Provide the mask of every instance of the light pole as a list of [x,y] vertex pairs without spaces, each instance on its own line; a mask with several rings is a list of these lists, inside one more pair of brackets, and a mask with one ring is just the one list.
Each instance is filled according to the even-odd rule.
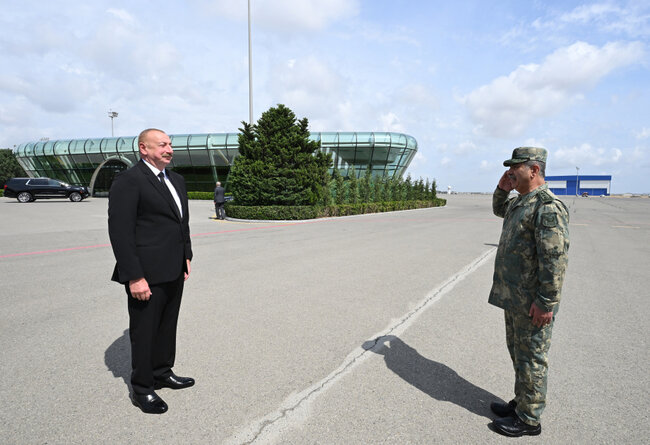
[[579,167],[576,166],[576,196],[580,195],[579,194]]
[[110,117],[111,121],[111,134],[113,138],[114,136],[114,132],[113,119],[117,117],[118,117],[118,113],[111,110],[109,110],[108,115]]
[[250,0],[248,0],[248,44],[249,84],[249,124],[253,124],[253,108],[252,85],[252,57],[251,34],[251,13]]

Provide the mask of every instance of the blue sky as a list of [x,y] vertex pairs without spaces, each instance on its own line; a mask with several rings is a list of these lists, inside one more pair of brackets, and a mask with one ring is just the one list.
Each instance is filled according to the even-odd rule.
[[[549,148],[547,175],[575,174],[577,165],[581,174],[612,174],[612,193],[650,193],[650,0],[609,2],[536,1],[276,0],[252,0],[254,120],[270,107],[282,102],[310,121],[311,131],[398,131],[416,137],[420,148],[408,171],[414,177],[436,179],[439,189],[490,192],[505,169],[502,164],[516,146],[533,145]],[[120,113],[115,120],[115,135],[133,135],[152,125],[171,133],[236,132],[242,120],[248,120],[248,73],[247,2],[243,0],[192,0],[169,2],[120,1],[4,0],[0,24],[0,148],[45,138],[56,139],[110,136],[109,108]]]

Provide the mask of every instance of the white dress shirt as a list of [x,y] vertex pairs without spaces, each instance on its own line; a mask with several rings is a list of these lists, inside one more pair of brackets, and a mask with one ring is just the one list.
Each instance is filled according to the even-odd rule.
[[[179,195],[175,188],[169,179],[165,169],[162,173],[164,174],[165,180],[163,181],[169,190],[179,210],[182,219],[183,214],[181,202]],[[149,167],[156,177],[162,172],[153,165],[147,161],[143,159],[144,163]]]

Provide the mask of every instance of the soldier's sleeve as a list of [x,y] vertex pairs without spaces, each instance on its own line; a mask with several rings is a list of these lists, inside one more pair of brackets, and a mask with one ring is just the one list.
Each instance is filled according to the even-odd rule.
[[569,216],[567,209],[560,201],[555,200],[549,203],[544,203],[538,210],[536,217],[536,224],[535,235],[538,260],[538,278],[540,285],[535,301],[537,306],[547,312],[554,311],[560,302],[562,286],[568,262],[569,236],[568,224]]
[[503,218],[509,202],[508,197],[510,192],[505,191],[497,187],[494,192],[492,201],[493,211],[496,216]]

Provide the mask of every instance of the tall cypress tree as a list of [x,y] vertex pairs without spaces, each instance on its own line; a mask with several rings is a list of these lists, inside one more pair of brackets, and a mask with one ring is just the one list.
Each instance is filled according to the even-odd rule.
[[26,176],[25,172],[16,159],[14,154],[11,149],[0,149],[0,187],[4,186],[5,182],[10,178],[15,177]]
[[339,168],[335,168],[333,173],[333,177],[335,190],[335,204],[343,204],[345,201],[345,191],[344,180],[338,169]]
[[351,204],[357,204],[359,200],[359,188],[356,169],[355,171],[354,166],[350,166],[348,170],[348,179],[347,183],[348,187],[348,197],[347,202]]
[[363,203],[367,203],[371,202],[372,186],[371,182],[372,178],[371,171],[371,166],[369,165],[365,171],[364,175],[360,183],[360,201]]
[[382,199],[382,188],[383,182],[380,177],[374,176],[371,178],[372,182],[372,186],[373,190],[372,197],[372,202],[380,202]]
[[239,205],[315,205],[324,201],[324,194],[328,192],[328,169],[331,163],[331,155],[319,151],[320,143],[309,139],[308,118],[297,120],[295,114],[286,106],[280,104],[263,113],[260,119],[254,125],[244,122],[239,135],[239,156],[235,159],[230,174],[230,178],[234,202]]

